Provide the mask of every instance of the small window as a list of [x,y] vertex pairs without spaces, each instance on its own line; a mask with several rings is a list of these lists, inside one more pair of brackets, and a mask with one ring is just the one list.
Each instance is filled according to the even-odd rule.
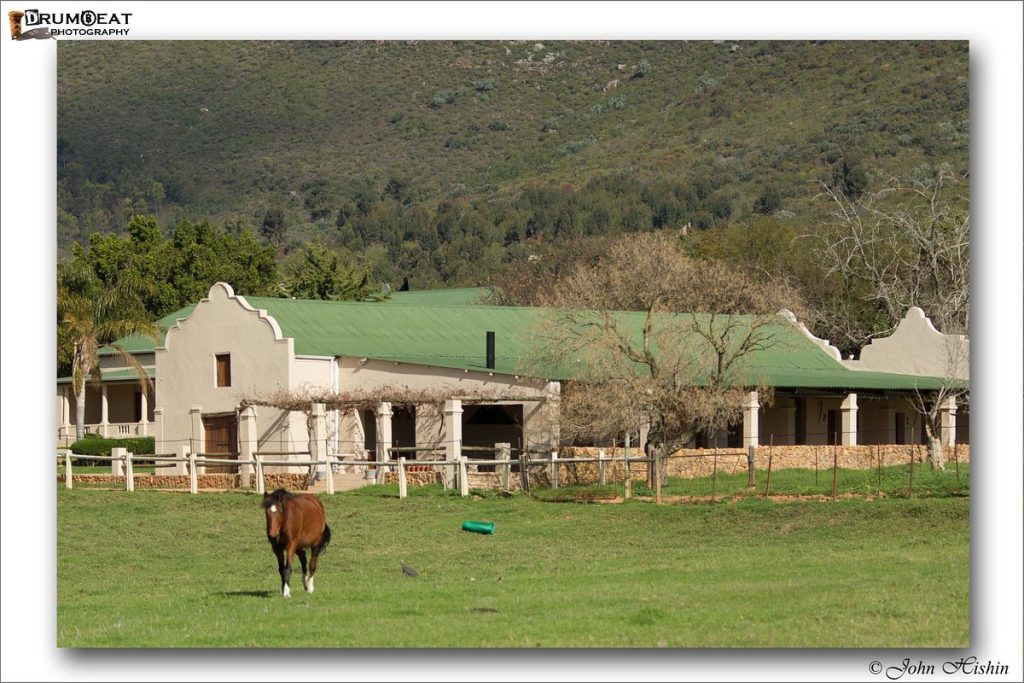
[[216,362],[216,387],[231,387],[231,375],[230,354],[218,354],[215,356]]

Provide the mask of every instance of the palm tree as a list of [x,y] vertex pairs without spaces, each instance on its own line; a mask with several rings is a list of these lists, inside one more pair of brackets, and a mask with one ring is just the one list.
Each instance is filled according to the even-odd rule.
[[111,349],[125,361],[136,373],[143,390],[149,395],[153,387],[144,368],[131,353],[115,342],[128,335],[144,335],[159,343],[159,328],[150,321],[137,294],[135,283],[121,282],[112,287],[105,286],[96,276],[91,267],[76,259],[58,266],[57,306],[59,362],[70,363],[73,389],[76,400],[76,438],[84,438],[85,395],[87,379],[98,385],[101,381],[98,353],[102,349]]

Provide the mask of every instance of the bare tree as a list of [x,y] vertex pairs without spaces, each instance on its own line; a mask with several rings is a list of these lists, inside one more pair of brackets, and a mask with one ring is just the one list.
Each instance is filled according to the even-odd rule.
[[677,236],[664,233],[641,233],[619,240],[599,260],[580,264],[549,287],[539,298],[548,309],[532,335],[533,359],[523,372],[543,376],[543,367],[565,368],[574,379],[564,388],[560,409],[563,435],[571,437],[614,435],[648,425],[650,442],[659,461],[659,479],[664,477],[665,457],[699,431],[713,433],[740,421],[744,396],[759,385],[748,362],[758,352],[777,344],[782,321],[776,313],[781,307],[800,309],[796,293],[784,286],[757,282],[743,273],[716,261],[698,261],[685,255]]
[[968,199],[964,193],[966,179],[941,168],[933,177],[891,181],[883,190],[852,200],[823,183],[824,194],[834,206],[832,229],[820,237],[818,252],[829,276],[838,276],[862,292],[863,300],[877,307],[876,324],[872,329],[850,324],[853,318],[843,310],[833,310],[820,316],[817,327],[828,335],[862,346],[875,336],[889,334],[910,307],[919,306],[948,339],[943,386],[939,390],[916,394],[912,402],[925,424],[932,466],[941,469],[944,463],[939,422],[943,407],[950,400],[966,401],[968,360],[965,341],[969,325],[969,272],[970,268]]
[[835,338],[841,335],[860,347],[876,336],[889,333],[911,306],[919,306],[945,334],[967,334],[969,322],[969,227],[968,199],[961,191],[965,180],[942,168],[931,178],[905,181],[894,178],[884,190],[851,200],[834,188],[822,183],[823,194],[833,205],[831,229],[818,237],[818,253],[829,276],[837,275],[861,286],[863,299],[876,305],[885,316],[887,324],[875,329],[850,329],[841,311],[823,314],[820,321]]

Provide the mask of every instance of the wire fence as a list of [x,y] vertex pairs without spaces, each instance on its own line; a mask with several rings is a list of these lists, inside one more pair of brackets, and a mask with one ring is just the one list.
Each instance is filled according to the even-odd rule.
[[[952,467],[941,471],[922,465],[929,459],[928,449],[918,444],[832,445],[799,446],[774,444],[774,435],[767,446],[740,448],[682,449],[662,458],[626,447],[601,448],[570,446],[547,449],[515,448],[507,443],[484,446],[459,444],[455,458],[448,457],[449,450],[436,444],[390,447],[383,459],[329,453],[315,458],[310,451],[263,451],[246,458],[224,453],[134,454],[123,448],[114,448],[110,456],[63,453],[58,455],[58,474],[70,490],[76,481],[87,486],[120,486],[131,492],[140,484],[146,488],[187,489],[196,494],[202,489],[253,489],[260,494],[271,488],[318,488],[331,495],[336,491],[336,475],[361,476],[367,483],[397,485],[399,498],[407,498],[410,486],[436,483],[467,497],[471,489],[536,492],[558,499],[560,489],[596,489],[625,498],[650,496],[659,504],[665,497],[718,499],[736,495],[832,497],[855,495],[883,496],[964,495],[969,491],[969,446],[955,445],[944,448]],[[81,461],[97,463],[109,472],[96,472],[97,466],[82,468]]]

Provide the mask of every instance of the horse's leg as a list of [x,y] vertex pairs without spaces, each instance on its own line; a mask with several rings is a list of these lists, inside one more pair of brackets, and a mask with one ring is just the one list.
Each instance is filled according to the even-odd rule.
[[291,568],[293,555],[295,555],[297,543],[294,541],[290,541],[285,550],[286,556],[283,575],[283,582],[284,584],[282,594],[283,597],[290,597],[290,590],[289,583],[292,570]]
[[311,550],[310,570],[308,584],[308,591],[313,593],[314,587],[314,577],[317,569],[318,559],[320,551],[315,545]]
[[288,583],[288,579],[286,576],[286,569],[284,549],[285,548],[276,544],[272,546],[278,561],[279,574],[281,578],[282,586],[282,596],[289,597]]
[[310,593],[310,589],[308,581],[306,551],[300,548],[295,552],[299,558],[302,570],[302,580],[304,589]]

